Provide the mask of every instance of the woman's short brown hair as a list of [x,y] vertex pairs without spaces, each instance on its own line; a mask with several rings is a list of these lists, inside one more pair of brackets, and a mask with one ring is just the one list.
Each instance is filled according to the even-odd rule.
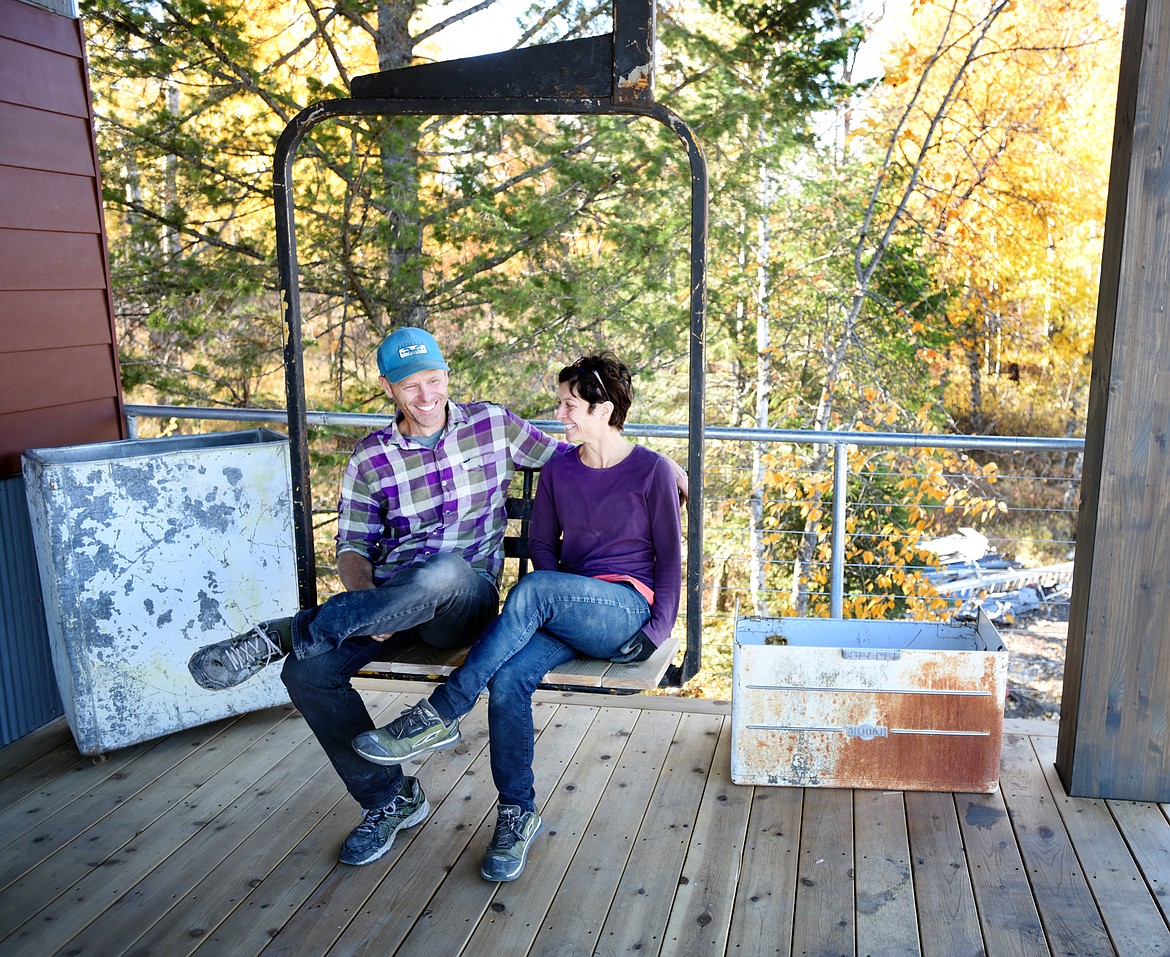
[[620,430],[624,427],[627,414],[632,403],[632,378],[629,368],[610,351],[605,351],[600,354],[582,357],[560,371],[558,382],[568,384],[574,393],[589,403],[590,408],[601,402],[608,401],[614,406],[609,419],[610,425]]

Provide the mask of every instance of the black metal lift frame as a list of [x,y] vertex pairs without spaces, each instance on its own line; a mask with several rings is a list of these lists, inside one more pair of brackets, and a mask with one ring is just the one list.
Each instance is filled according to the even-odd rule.
[[688,435],[687,469],[691,478],[688,513],[686,604],[687,638],[682,667],[672,667],[665,683],[679,687],[696,674],[701,664],[703,536],[703,496],[706,275],[708,181],[705,157],[691,129],[680,117],[654,100],[655,0],[613,0],[613,33],[355,77],[350,88],[354,97],[311,104],[289,122],[278,141],[274,157],[274,190],[279,278],[285,326],[284,358],[290,445],[299,598],[302,609],[317,603],[300,303],[293,188],[293,167],[298,147],[312,127],[332,118],[375,115],[484,115],[595,114],[643,116],[668,126],[686,146],[691,172],[691,237]]

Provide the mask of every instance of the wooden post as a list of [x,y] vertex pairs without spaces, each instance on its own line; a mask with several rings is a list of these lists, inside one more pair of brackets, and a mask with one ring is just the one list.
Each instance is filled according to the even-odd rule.
[[1056,766],[1069,795],[1160,802],[1170,801],[1170,508],[1170,168],[1170,8],[1159,1],[1129,0],[1126,13],[1103,253],[1063,701]]

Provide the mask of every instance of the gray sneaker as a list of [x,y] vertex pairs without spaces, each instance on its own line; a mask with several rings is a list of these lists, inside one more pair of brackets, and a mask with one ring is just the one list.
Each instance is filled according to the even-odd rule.
[[431,751],[453,746],[461,739],[458,718],[449,722],[441,718],[426,698],[404,710],[401,715],[384,727],[359,734],[352,741],[352,748],[365,759],[379,765],[395,765]]
[[395,836],[400,830],[420,824],[428,815],[429,807],[424,793],[416,777],[405,777],[401,792],[386,805],[364,811],[363,821],[350,833],[341,846],[338,860],[347,865],[363,865],[373,862],[385,855],[391,848]]
[[280,632],[274,623],[262,623],[255,626],[251,631],[200,649],[193,654],[188,664],[189,671],[199,685],[209,690],[223,690],[237,685],[260,671],[264,666],[285,656],[286,652],[280,645]]
[[535,811],[523,812],[519,806],[499,805],[497,822],[494,834],[482,862],[481,875],[485,880],[502,882],[515,880],[522,874],[531,842],[542,829],[542,820]]

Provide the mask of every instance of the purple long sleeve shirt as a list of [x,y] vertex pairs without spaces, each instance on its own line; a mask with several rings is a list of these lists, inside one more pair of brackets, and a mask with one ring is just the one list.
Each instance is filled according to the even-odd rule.
[[650,621],[642,630],[657,647],[669,636],[677,616],[681,590],[681,526],[677,484],[674,472],[662,456],[639,445],[621,463],[607,469],[592,469],[582,464],[576,448],[556,454],[541,470],[529,530],[529,550],[535,569],[554,570],[592,577],[603,575],[625,575],[636,579],[655,592]]

